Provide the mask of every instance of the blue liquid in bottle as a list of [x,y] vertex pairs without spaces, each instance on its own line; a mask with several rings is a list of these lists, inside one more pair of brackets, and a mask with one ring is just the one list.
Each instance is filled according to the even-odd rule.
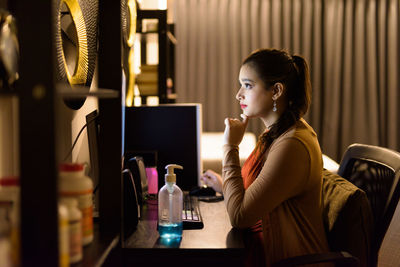
[[183,225],[181,221],[180,223],[179,223],[159,224],[158,227],[159,234],[161,238],[167,238],[171,239],[176,238],[181,238],[183,229]]

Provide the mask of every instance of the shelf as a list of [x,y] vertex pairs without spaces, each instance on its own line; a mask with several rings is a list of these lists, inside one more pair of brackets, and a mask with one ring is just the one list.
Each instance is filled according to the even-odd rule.
[[[86,9],[82,9],[84,18],[90,8],[90,16],[96,16],[97,46],[90,49],[96,49],[97,56],[96,69],[97,89],[83,86],[73,86],[59,82],[54,54],[60,43],[54,39],[54,24],[57,15],[54,11],[53,0],[32,1],[28,0],[11,1],[18,23],[18,36],[20,47],[19,78],[15,92],[19,102],[20,178],[21,187],[20,202],[20,266],[58,266],[60,261],[58,235],[58,186],[57,182],[58,168],[58,157],[70,140],[71,132],[59,130],[59,125],[72,126],[73,120],[70,114],[81,107],[73,108],[67,105],[72,110],[57,107],[60,98],[69,102],[78,102],[88,97],[98,97],[98,121],[100,130],[98,136],[99,162],[99,212],[101,220],[94,223],[94,241],[89,245],[84,247],[82,261],[71,266],[99,266],[120,261],[121,199],[115,196],[121,191],[122,108],[121,29],[121,7],[118,1],[101,1],[88,5]],[[1,90],[0,96],[9,95],[5,90]],[[40,183],[31,177],[40,177]],[[79,118],[85,119],[78,113]]]
[[17,92],[13,91],[5,90],[1,90],[0,88],[0,96],[17,96]]
[[70,85],[66,84],[57,84],[56,86],[58,95],[65,98],[72,99],[80,99],[84,97],[110,98],[118,98],[119,96],[119,92],[115,90],[111,89],[105,89],[99,88],[89,91],[89,87],[81,86],[75,86],[74,85],[73,90]]
[[[167,17],[167,13],[166,10],[138,10],[137,15],[137,24],[136,33],[140,40],[140,56],[141,60],[140,64],[144,65],[148,64],[147,59],[147,42],[150,42],[149,36],[157,35],[158,57],[157,81],[154,88],[147,88],[153,90],[150,92],[144,93],[140,90],[141,96],[158,96],[160,104],[171,102],[167,95],[168,59]],[[157,20],[157,27],[147,28],[142,21],[148,19]],[[137,80],[135,84],[139,84]]]
[[101,266],[105,261],[113,249],[116,248],[119,242],[119,235],[110,235],[100,234],[99,227],[98,223],[94,222],[94,238],[92,243],[88,245],[83,248],[83,260],[79,263],[72,265],[75,267],[84,267]]

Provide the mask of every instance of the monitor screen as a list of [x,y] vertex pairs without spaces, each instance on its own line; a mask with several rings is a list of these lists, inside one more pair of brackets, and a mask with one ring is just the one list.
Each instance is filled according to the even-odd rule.
[[[201,137],[202,127],[201,104],[165,104],[156,106],[127,107],[125,111],[125,157],[141,156],[153,151],[157,156],[158,186],[159,190],[165,183],[164,176],[166,172],[165,166],[169,164],[177,164],[182,166],[183,170],[176,169],[175,172],[177,176],[177,185],[183,190],[190,190],[196,186],[200,185],[200,176],[202,172],[201,151]],[[144,156],[144,163],[147,168],[146,156]]]

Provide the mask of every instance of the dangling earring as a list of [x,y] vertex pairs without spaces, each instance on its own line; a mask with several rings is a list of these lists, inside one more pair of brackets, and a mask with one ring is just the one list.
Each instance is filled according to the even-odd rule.
[[273,100],[273,107],[272,111],[275,112],[277,111],[276,102],[276,100]]

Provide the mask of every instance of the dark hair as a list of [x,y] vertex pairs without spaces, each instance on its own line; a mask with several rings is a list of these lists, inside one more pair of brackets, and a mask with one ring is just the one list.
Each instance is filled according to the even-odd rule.
[[251,54],[244,60],[242,65],[247,64],[255,70],[259,77],[265,84],[267,89],[271,86],[278,82],[282,83],[286,89],[286,93],[287,107],[276,122],[271,127],[268,132],[261,135],[258,142],[257,147],[262,149],[262,155],[272,142],[293,125],[307,112],[311,101],[311,84],[309,74],[308,66],[305,60],[302,56],[296,55],[292,56],[283,50],[269,49],[262,49],[256,51]]

